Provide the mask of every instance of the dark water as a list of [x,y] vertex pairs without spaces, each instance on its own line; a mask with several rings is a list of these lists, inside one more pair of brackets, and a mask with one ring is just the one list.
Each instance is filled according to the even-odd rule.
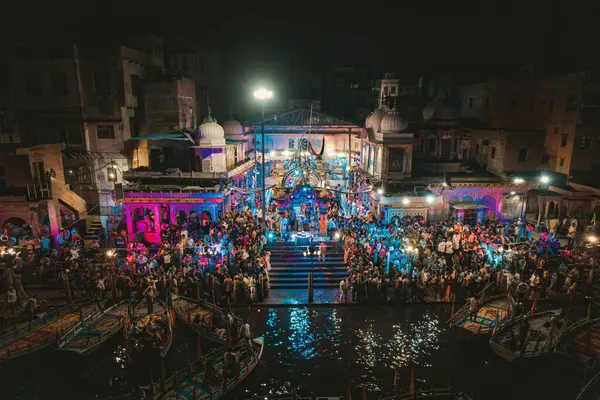
[[[472,394],[478,399],[574,399],[585,379],[583,367],[566,356],[554,355],[542,359],[509,363],[496,356],[485,341],[462,341],[445,327],[451,308],[444,306],[413,306],[406,307],[286,308],[262,308],[240,311],[249,318],[255,335],[265,335],[266,346],[262,359],[263,363],[227,398],[240,399],[284,391],[290,386],[302,396],[343,396],[351,389],[353,397],[359,399],[362,385],[366,385],[369,400],[393,394],[394,370],[398,371],[399,387],[408,391],[411,366],[415,365],[416,389],[452,387]],[[127,391],[132,381],[143,380],[153,374],[156,379],[158,366],[144,360],[133,368],[119,365],[113,352],[121,339],[117,337],[108,347],[86,359],[55,352],[40,354],[33,359],[5,365],[0,370],[0,399],[80,399],[103,398],[111,381],[113,395]],[[180,325],[176,329],[175,341],[167,359],[167,369],[181,368],[195,352],[194,336]],[[210,345],[206,342],[204,352],[210,351]]]
[[354,398],[360,398],[361,386],[366,384],[369,399],[393,394],[394,371],[398,368],[399,386],[408,391],[411,365],[414,364],[417,389],[451,387],[473,394],[476,399],[575,399],[584,379],[583,368],[571,359],[561,355],[554,355],[538,360],[508,363],[495,355],[485,341],[466,342],[458,340],[455,333],[448,331],[445,322],[451,313],[448,306],[413,306],[408,307],[352,308],[295,308],[261,309],[253,311],[248,315],[257,334],[265,334],[267,346],[263,355],[264,366],[245,381],[233,396],[241,398],[269,393],[285,384],[293,388],[301,395],[344,396],[350,388]]

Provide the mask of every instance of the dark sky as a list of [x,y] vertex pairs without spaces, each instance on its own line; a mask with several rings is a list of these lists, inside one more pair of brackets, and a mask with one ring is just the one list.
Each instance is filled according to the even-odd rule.
[[302,65],[330,65],[351,64],[374,65],[384,69],[407,70],[431,66],[441,69],[448,67],[470,67],[484,65],[506,66],[521,65],[532,62],[550,65],[596,62],[600,54],[600,25],[591,4],[568,1],[559,2],[530,0],[492,2],[488,1],[406,1],[320,2],[282,1],[269,3],[230,1],[181,0],[155,1],[122,0],[88,1],[19,1],[5,1],[0,31],[7,42],[29,37],[45,37],[57,33],[77,34],[83,31],[100,37],[120,33],[154,32],[163,35],[181,35],[192,38],[213,37],[223,41],[227,51],[234,55],[237,62],[277,61]]

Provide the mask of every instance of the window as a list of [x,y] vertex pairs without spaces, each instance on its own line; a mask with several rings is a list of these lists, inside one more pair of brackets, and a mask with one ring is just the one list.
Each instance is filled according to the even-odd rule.
[[110,72],[98,72],[98,71],[94,73],[94,90],[96,94],[103,95],[108,95],[112,93],[111,86]]
[[29,95],[42,95],[42,78],[40,73],[32,72],[26,72],[24,75],[24,80],[26,92]]
[[[396,87],[394,86],[392,87],[391,87],[390,91],[391,95],[395,95],[396,91]],[[355,88],[358,88],[358,84],[355,84]]]
[[509,100],[508,107],[509,105],[509,110],[515,110],[517,106],[517,99],[515,98],[510,98]]
[[518,156],[518,160],[519,162],[523,162],[526,161],[527,157],[527,149],[520,149],[519,152]]
[[113,139],[115,138],[114,127],[113,125],[98,125],[97,128],[97,138],[100,139]]
[[495,147],[491,147],[491,151],[490,156],[491,159],[495,159],[496,153],[496,149]]
[[476,144],[475,151],[475,155],[478,156],[480,151],[480,147],[479,144]]
[[565,162],[565,158],[560,158],[559,162],[559,166],[562,167],[564,167]]
[[289,139],[288,142],[288,148],[291,149],[295,149],[295,139]]
[[567,146],[568,136],[569,135],[562,135],[561,140],[561,147],[563,147],[563,148]]
[[473,108],[473,98],[469,98],[468,101],[468,108],[471,109]]
[[554,128],[554,134],[559,134],[559,128],[560,127],[556,126]]
[[554,99],[550,100],[549,105],[549,112],[553,112],[554,104],[554,100],[552,100]]
[[386,85],[384,88],[384,95],[387,95],[388,93],[388,88]]
[[431,138],[427,140],[427,151],[430,153],[432,153],[436,151],[436,146],[437,142],[436,138]]
[[589,149],[591,145],[591,136],[586,135],[582,135],[581,137],[580,148],[583,149]]
[[565,111],[576,111],[578,107],[577,95],[568,95],[566,99],[565,107]]
[[140,94],[140,79],[139,75],[132,74],[131,76],[130,74],[131,84],[131,91],[132,95],[137,96],[141,95]]
[[53,95],[58,96],[62,96],[68,94],[67,83],[67,78],[65,73],[59,72],[50,73],[50,82]]
[[4,166],[0,166],[0,189],[6,189],[7,187],[7,182],[6,175],[5,171]]
[[489,98],[490,97],[486,97],[484,102],[484,106],[486,109],[489,108],[489,103],[490,105]]

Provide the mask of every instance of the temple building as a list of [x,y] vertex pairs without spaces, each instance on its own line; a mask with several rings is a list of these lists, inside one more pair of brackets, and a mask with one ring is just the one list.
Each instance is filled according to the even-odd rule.
[[[199,223],[206,224],[228,210],[244,196],[246,191],[254,187],[254,161],[247,156],[248,139],[243,136],[240,122],[232,120],[223,123],[227,131],[209,114],[193,133],[182,131],[160,134],[151,134],[132,138],[133,141],[145,141],[151,144],[144,149],[161,149],[155,158],[150,155],[150,166],[124,171],[124,179],[127,183],[123,187],[123,193],[117,195],[119,202],[124,205],[125,223],[128,240],[136,240],[151,243],[161,243],[162,234],[167,227],[186,217],[196,217]],[[138,146],[137,151],[145,148]]]
[[[530,182],[507,175],[499,175],[486,171],[476,173],[464,170],[463,163],[469,158],[470,140],[458,126],[458,113],[442,85],[437,94],[423,107],[420,119],[415,109],[415,101],[404,105],[402,97],[396,96],[386,102],[386,97],[382,99],[381,106],[370,114],[365,121],[365,128],[361,136],[361,153],[357,171],[364,179],[361,190],[369,187],[378,188],[362,195],[364,200],[385,220],[390,221],[395,218],[418,217],[427,220],[444,220],[451,217],[470,222],[480,222],[486,219],[509,219],[525,216],[527,191],[540,185],[536,182]],[[388,80],[383,81],[388,87],[388,94],[400,91]]]

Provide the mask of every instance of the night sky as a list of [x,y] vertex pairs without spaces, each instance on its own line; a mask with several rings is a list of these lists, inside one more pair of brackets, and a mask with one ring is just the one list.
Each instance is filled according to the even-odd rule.
[[[326,2],[271,2],[266,5],[259,2],[187,1],[111,1],[9,1],[3,3],[2,40],[8,42],[42,35],[48,37],[55,34],[108,36],[120,33],[156,33],[166,37],[215,38],[222,42],[224,51],[234,55],[237,63],[246,63],[278,61],[301,65],[369,65],[388,70],[407,71],[432,66],[439,69],[487,66],[508,67],[520,66],[532,62],[555,69],[597,63],[600,53],[600,25],[590,3],[521,0],[513,2],[466,1]],[[341,3],[342,8],[327,3]]]

